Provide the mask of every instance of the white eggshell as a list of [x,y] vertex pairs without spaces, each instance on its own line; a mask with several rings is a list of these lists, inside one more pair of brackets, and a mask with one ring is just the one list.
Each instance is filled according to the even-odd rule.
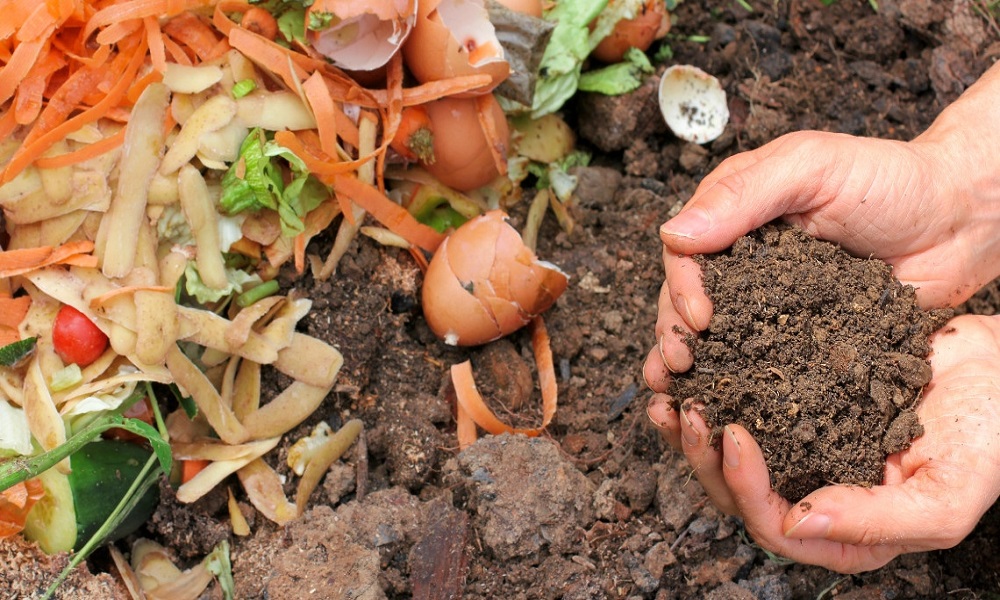
[[662,76],[659,87],[659,102],[662,114],[668,126],[677,137],[684,140],[701,144],[710,142],[722,134],[729,119],[729,112],[725,93],[718,79],[696,67],[688,65],[675,65],[668,68]]

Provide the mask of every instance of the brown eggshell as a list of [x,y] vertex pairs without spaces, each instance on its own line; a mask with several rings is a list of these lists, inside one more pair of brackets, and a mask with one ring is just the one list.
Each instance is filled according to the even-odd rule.
[[[428,172],[445,185],[461,191],[469,191],[484,186],[498,177],[499,173],[485,134],[480,123],[474,98],[461,98],[447,97],[424,104],[430,119],[433,136],[433,162],[422,163]],[[502,154],[506,155],[506,150],[509,145],[510,131],[503,111],[496,99],[491,97],[489,103],[499,139],[503,145]]]
[[597,47],[592,51],[591,56],[605,63],[611,64],[622,61],[625,53],[630,47],[635,47],[644,52],[651,46],[654,40],[665,35],[669,30],[669,17],[663,0],[648,0],[643,7],[642,13],[631,19],[624,19],[618,22],[611,33],[599,43]]
[[405,64],[416,79],[422,83],[442,80],[460,76],[483,74],[490,76],[490,83],[460,95],[465,96],[481,95],[489,92],[509,76],[510,68],[482,0],[421,0],[418,4],[417,18],[413,29],[402,48]]
[[542,17],[543,12],[541,0],[496,0],[510,10],[538,18]]
[[313,15],[328,14],[333,16],[330,27],[322,30],[306,30],[310,45],[337,66],[346,70],[363,72],[376,71],[385,64],[400,48],[413,29],[416,18],[416,0],[315,0],[309,8],[306,23]]
[[492,211],[465,223],[442,242],[430,263],[422,289],[422,302],[425,319],[433,332],[446,343],[463,346],[479,345],[512,333],[549,308],[567,287],[569,278],[553,265],[539,261],[523,243],[518,233],[506,221],[506,216],[500,211]]

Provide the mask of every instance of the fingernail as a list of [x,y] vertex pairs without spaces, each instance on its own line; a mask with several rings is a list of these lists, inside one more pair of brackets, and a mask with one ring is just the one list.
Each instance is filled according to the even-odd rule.
[[657,346],[662,361],[668,372],[675,373],[670,366],[666,358],[664,350],[664,345],[666,333],[660,335]]
[[732,469],[735,469],[739,467],[741,458],[741,447],[733,431],[729,426],[725,426],[724,431],[727,439],[731,442],[728,447],[724,447],[724,462],[726,466]]
[[704,210],[697,208],[693,208],[688,210],[683,211],[665,223],[660,229],[661,235],[691,239],[695,238],[705,233],[710,229],[712,224],[708,214]]
[[697,446],[700,442],[700,436],[694,429],[687,411],[681,411],[680,414],[685,426],[681,428],[682,437],[687,444],[691,446]]
[[664,423],[663,419],[652,414],[658,411],[668,412],[673,410],[671,402],[668,397],[658,394],[651,397],[647,404],[646,410],[648,419],[658,426],[662,427]]
[[699,329],[690,309],[689,303],[684,295],[677,295],[677,307],[684,317],[687,324],[693,329]]
[[799,539],[819,539],[827,537],[829,535],[832,524],[831,518],[826,515],[819,513],[809,513],[785,533],[785,537]]
[[645,372],[645,368],[642,368],[641,371],[642,377],[645,385],[649,390],[654,391],[652,388],[648,379]]

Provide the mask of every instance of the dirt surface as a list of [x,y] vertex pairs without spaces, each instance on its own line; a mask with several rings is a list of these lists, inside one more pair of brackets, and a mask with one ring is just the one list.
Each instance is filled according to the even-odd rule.
[[697,258],[714,311],[708,330],[698,338],[688,337],[695,361],[692,369],[673,378],[670,394],[689,405],[699,406],[717,441],[724,425],[735,422],[749,429],[760,444],[772,476],[772,488],[793,502],[830,483],[872,486],[882,482],[886,456],[904,449],[924,431],[914,410],[922,389],[931,379],[928,336],[947,322],[952,310],[923,311],[916,305],[915,290],[896,281],[889,265],[876,259],[855,258],[833,245],[786,226],[769,225],[738,240],[729,251]]
[[[490,404],[511,423],[534,426],[540,415],[534,368],[528,335],[521,331],[490,347],[466,350],[445,347],[428,331],[419,311],[420,272],[408,255],[361,238],[328,283],[287,277],[283,281],[315,300],[303,330],[338,346],[346,361],[337,387],[316,414],[288,437],[295,440],[323,419],[336,429],[350,417],[364,420],[363,443],[329,473],[301,519],[279,529],[244,505],[253,533],[245,539],[229,534],[224,492],[187,507],[166,500],[145,534],[169,544],[183,564],[197,561],[219,536],[229,536],[239,599],[360,598],[760,598],[983,598],[1000,593],[1000,508],[994,507],[973,534],[953,550],[907,555],[872,573],[846,576],[768,556],[745,535],[740,520],[722,515],[710,505],[682,456],[674,454],[646,423],[641,365],[651,344],[662,275],[657,226],[678,210],[704,176],[730,154],[761,145],[786,132],[808,128],[901,139],[913,137],[998,57],[997,28],[966,0],[880,0],[877,13],[865,0],[752,2],[752,13],[737,3],[684,0],[668,41],[675,63],[693,64],[721,78],[733,114],[724,136],[703,147],[670,136],[655,107],[656,75],[637,91],[620,99],[581,94],[564,112],[595,161],[577,172],[580,182],[572,214],[577,227],[566,234],[549,215],[539,237],[539,254],[572,276],[569,289],[545,316],[555,355],[560,397],[557,416],[544,437],[490,436],[458,453],[447,375],[450,364],[472,357],[481,389],[492,390]],[[995,290],[984,292],[962,309],[993,315],[1000,307]],[[266,458],[287,477],[289,494],[298,479],[285,467],[285,446]],[[510,208],[513,225],[521,227],[528,207],[524,203]],[[70,587],[66,597],[111,597]],[[286,383],[271,374],[267,382],[273,392]],[[108,562],[98,553],[91,566],[100,572]],[[325,257],[330,241],[314,250]]]

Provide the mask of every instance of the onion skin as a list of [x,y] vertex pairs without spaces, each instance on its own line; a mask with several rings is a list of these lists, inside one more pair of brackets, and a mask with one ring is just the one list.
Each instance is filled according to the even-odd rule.
[[[470,191],[486,185],[500,175],[487,139],[479,120],[475,98],[446,97],[423,105],[430,120],[433,137],[433,160],[421,161],[426,170],[443,184],[460,191]],[[509,127],[502,109],[497,101],[491,97],[490,106],[500,143],[504,146],[502,152],[505,156],[510,136]]]
[[592,51],[591,56],[602,62],[609,64],[617,63],[622,61],[625,53],[630,47],[635,47],[645,53],[654,41],[669,32],[670,24],[669,15],[663,0],[648,0],[643,6],[642,13],[631,19],[624,19],[618,22],[611,33]]
[[506,215],[501,211],[492,211],[466,222],[442,242],[430,263],[422,286],[422,302],[425,319],[433,332],[447,344],[462,346],[481,345],[512,333],[552,306],[568,285],[568,277],[553,265],[539,261],[532,251],[524,245],[518,232],[506,222]]

